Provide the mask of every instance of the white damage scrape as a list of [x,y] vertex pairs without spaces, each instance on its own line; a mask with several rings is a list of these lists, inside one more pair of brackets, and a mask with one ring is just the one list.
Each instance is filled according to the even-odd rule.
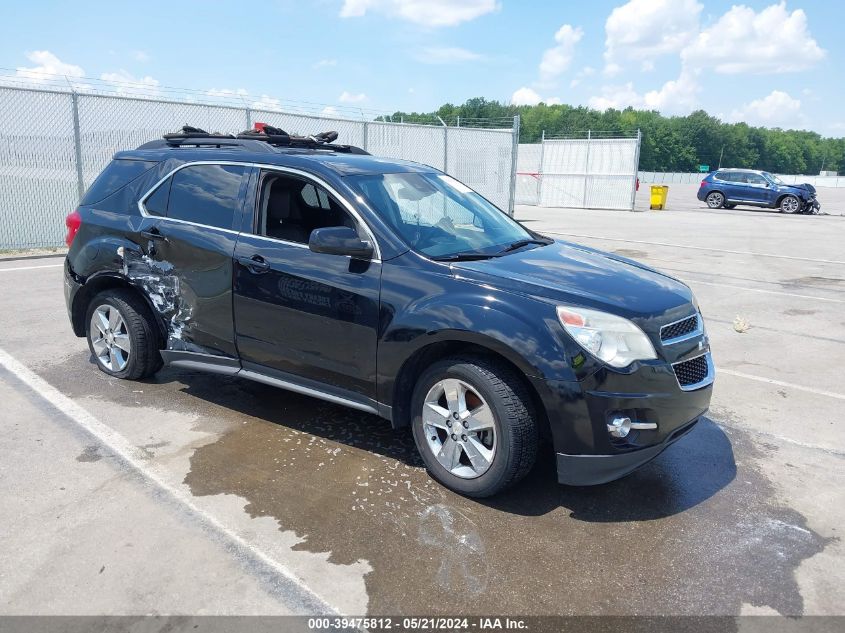
[[365,560],[348,565],[339,565],[327,562],[331,552],[315,553],[292,549],[304,540],[291,531],[280,530],[277,522],[267,517],[244,520],[245,500],[234,495],[216,495],[202,498],[194,497],[186,487],[180,483],[185,473],[173,473],[152,459],[149,450],[137,445],[101,421],[78,403],[66,396],[4,350],[0,349],[0,365],[98,441],[125,464],[174,501],[218,538],[233,547],[233,553],[246,562],[247,570],[269,580],[275,589],[274,593],[279,594],[297,610],[318,614],[366,614],[368,600],[363,577],[373,569]]

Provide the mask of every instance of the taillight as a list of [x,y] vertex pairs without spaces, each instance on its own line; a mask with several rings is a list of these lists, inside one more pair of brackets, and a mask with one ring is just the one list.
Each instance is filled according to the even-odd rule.
[[67,215],[65,222],[68,230],[65,240],[67,246],[70,247],[82,223],[82,219],[78,209]]
[[702,180],[700,184],[700,187],[704,187],[705,186],[707,182],[706,180]]

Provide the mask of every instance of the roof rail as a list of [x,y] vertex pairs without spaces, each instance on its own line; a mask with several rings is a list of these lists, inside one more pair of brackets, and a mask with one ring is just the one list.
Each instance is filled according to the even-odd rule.
[[235,136],[230,134],[212,133],[186,125],[180,132],[165,134],[162,139],[151,141],[143,144],[136,149],[159,149],[167,147],[197,147],[238,148],[260,152],[272,152],[274,147],[283,147],[317,149],[356,154],[369,154],[364,149],[350,145],[333,145],[332,142],[338,138],[337,132],[331,131],[304,137],[292,136],[277,128],[261,123],[255,123],[255,129],[245,131]]

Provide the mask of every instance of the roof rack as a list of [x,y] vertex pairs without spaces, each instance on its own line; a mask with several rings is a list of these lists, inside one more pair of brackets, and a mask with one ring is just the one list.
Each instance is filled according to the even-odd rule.
[[290,135],[283,130],[261,123],[256,123],[254,129],[242,132],[237,135],[214,133],[209,133],[199,128],[184,125],[180,132],[165,134],[162,140],[156,140],[141,145],[136,149],[150,149],[188,146],[234,147],[263,152],[272,151],[274,147],[283,147],[313,149],[320,149],[353,154],[369,154],[364,149],[350,145],[335,145],[331,143],[338,138],[338,133],[334,131],[325,132],[305,137]]

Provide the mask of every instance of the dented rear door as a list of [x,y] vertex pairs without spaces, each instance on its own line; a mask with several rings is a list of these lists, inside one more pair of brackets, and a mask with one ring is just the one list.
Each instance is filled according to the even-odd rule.
[[184,164],[142,200],[145,216],[141,230],[141,252],[127,255],[127,275],[138,285],[142,286],[163,318],[168,331],[167,350],[203,353],[236,358],[232,306],[232,262],[249,171],[249,167],[231,163]]

